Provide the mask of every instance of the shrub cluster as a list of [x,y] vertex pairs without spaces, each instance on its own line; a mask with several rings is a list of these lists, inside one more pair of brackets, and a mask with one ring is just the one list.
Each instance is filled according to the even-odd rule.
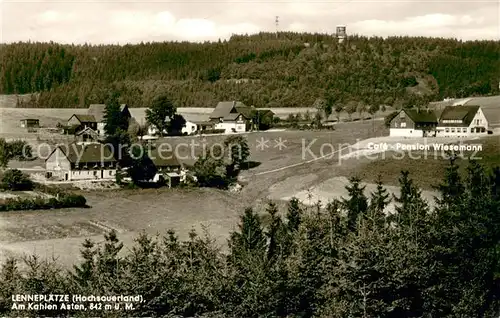
[[84,196],[80,195],[73,194],[69,194],[59,198],[60,199],[52,198],[46,199],[41,197],[31,198],[6,198],[0,206],[0,211],[5,211],[28,210],[35,210],[56,209],[60,208],[81,207],[86,207],[86,200]]

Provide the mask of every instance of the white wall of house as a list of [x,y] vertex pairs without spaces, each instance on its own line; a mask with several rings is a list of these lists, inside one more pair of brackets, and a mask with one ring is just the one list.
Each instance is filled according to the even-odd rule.
[[423,131],[410,128],[391,128],[390,131],[390,136],[397,137],[423,137]]
[[97,128],[99,135],[103,136],[105,135],[105,131],[104,126],[105,128],[105,124],[104,122],[100,122],[98,123],[97,124]]
[[182,133],[191,134],[197,131],[197,124],[194,123],[189,121],[186,121],[186,123],[184,127],[182,129]]
[[479,109],[472,121],[469,127],[470,128],[480,127],[484,127],[486,129],[486,133],[487,133],[488,127],[488,122],[482,110],[480,109]]
[[225,133],[232,133],[234,128],[235,133],[236,132],[245,132],[246,130],[246,126],[244,122],[240,123],[233,121],[227,121],[229,122],[224,122],[218,123],[216,124],[214,129],[224,129],[225,131]]
[[46,172],[50,172],[53,176],[64,179],[66,174],[71,170],[71,164],[63,152],[58,148],[49,156],[45,163],[46,167]]
[[[186,121],[185,125],[182,129],[181,132],[187,134],[191,134],[196,132],[198,127],[197,124],[194,123],[189,121]],[[157,134],[158,130],[155,126],[151,125],[148,128],[148,135],[153,135]],[[164,130],[164,134],[167,134],[167,132],[168,131]]]
[[71,171],[70,178],[69,180],[90,180],[95,179],[110,180],[114,180],[115,178],[116,173],[116,169],[84,170],[83,170],[76,169]]
[[[488,122],[482,110],[480,108],[473,119],[471,123],[468,127],[462,127],[457,125],[456,127],[443,127],[437,126],[437,136],[446,137],[469,137],[485,135],[488,133]],[[477,132],[476,127],[480,128],[484,128],[484,132]]]

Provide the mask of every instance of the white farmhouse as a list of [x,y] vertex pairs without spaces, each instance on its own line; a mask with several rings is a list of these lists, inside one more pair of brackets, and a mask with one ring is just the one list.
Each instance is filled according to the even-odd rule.
[[[188,135],[196,133],[199,129],[200,124],[192,121],[186,120],[186,122],[184,126],[181,131],[183,135],[184,134]],[[158,131],[157,127],[153,125],[149,125],[148,130],[148,135],[155,135],[159,132]],[[164,134],[168,133],[165,129]]]
[[439,120],[437,128],[437,136],[444,137],[466,137],[484,135],[488,133],[488,122],[480,106],[449,106],[444,108]]
[[238,132],[245,132],[251,129],[252,125],[252,114],[253,108],[247,106],[240,102],[232,101],[227,101],[223,102],[219,102],[218,104],[210,116],[210,121],[214,123],[215,125],[214,129],[219,130],[225,130],[225,133]]
[[66,145],[62,145],[53,150],[45,162],[46,168],[46,175],[49,177],[54,177],[60,180],[68,181],[81,180],[114,180],[116,172],[116,161],[110,148],[106,145],[97,143],[89,144],[81,144],[73,143]]
[[438,122],[435,113],[429,110],[413,109],[402,109],[394,116],[390,122],[390,136],[399,137],[421,137],[434,136],[436,127]]

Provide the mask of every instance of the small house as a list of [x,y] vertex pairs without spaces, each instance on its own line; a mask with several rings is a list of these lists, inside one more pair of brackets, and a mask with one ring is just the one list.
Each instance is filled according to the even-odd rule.
[[169,187],[173,187],[179,184],[181,180],[183,166],[178,159],[174,152],[170,151],[162,151],[161,147],[153,150],[148,154],[150,158],[157,170],[157,174],[154,181],[158,182],[161,178]]
[[437,126],[437,136],[448,137],[465,137],[470,136],[483,135],[488,133],[488,121],[480,106],[460,106],[448,106],[444,108],[439,119],[439,122]]
[[109,146],[102,144],[82,144],[72,143],[65,145],[61,145],[54,149],[45,161],[47,177],[54,177],[60,180],[68,181],[85,180],[115,180],[116,168],[117,163],[112,150]]
[[241,102],[233,101],[230,102],[227,101],[223,102],[219,102],[218,104],[210,116],[210,121],[214,122],[214,129],[220,129],[225,131],[225,133],[238,132],[244,132],[249,131],[252,127],[252,113],[254,109],[245,105]]
[[96,130],[93,129],[89,127],[87,127],[82,130],[78,132],[76,132],[75,137],[75,142],[80,143],[95,143],[100,141],[100,137]]
[[26,118],[28,119],[24,119],[20,120],[20,124],[22,128],[39,128],[40,126],[39,119]]
[[390,136],[403,137],[420,137],[435,136],[438,121],[434,112],[430,110],[412,109],[402,109],[394,116],[390,122]]
[[90,128],[94,130],[98,129],[97,128],[97,123],[94,117],[95,116],[90,115],[80,114],[74,114],[68,119],[67,123],[67,127],[74,127],[76,132],[77,131],[81,131],[85,129],[86,128]]
[[[103,136],[105,133],[104,126],[105,128],[105,124],[106,104],[90,104],[86,114],[93,117],[96,123],[96,127],[94,128],[98,133],[99,135]],[[129,120],[132,118],[131,114],[126,104],[120,104],[120,110],[122,115]]]

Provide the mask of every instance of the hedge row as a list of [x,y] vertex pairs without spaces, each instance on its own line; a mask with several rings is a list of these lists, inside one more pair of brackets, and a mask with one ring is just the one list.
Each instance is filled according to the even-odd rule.
[[85,197],[81,195],[71,194],[65,194],[67,195],[60,196],[59,199],[54,198],[46,199],[38,197],[36,198],[9,198],[4,200],[2,204],[0,204],[0,211],[30,210],[35,210],[54,209],[76,207],[87,207],[86,201]]

